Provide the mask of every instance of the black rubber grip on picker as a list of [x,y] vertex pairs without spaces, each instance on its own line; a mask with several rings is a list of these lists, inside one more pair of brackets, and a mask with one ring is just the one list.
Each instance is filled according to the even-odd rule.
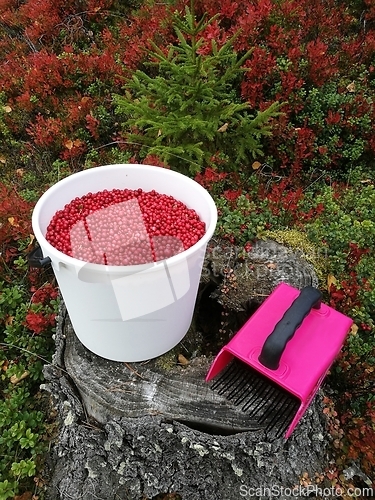
[[259,362],[264,366],[270,369],[274,370],[278,369],[281,357],[285,349],[287,344],[303,321],[305,317],[309,314],[312,308],[319,309],[321,304],[322,295],[320,291],[311,286],[306,286],[301,291],[298,297],[294,300],[292,304],[285,312],[282,318],[275,326],[272,332],[265,341],[261,352],[258,358]]
[[38,246],[28,254],[27,258],[30,267],[38,268],[42,268],[48,266],[51,262],[51,261],[50,257],[43,257],[42,251],[41,247]]

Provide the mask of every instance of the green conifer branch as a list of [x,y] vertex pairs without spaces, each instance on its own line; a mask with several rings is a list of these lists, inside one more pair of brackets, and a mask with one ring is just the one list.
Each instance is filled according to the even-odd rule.
[[177,42],[169,48],[167,54],[152,42],[149,63],[157,69],[157,76],[151,76],[145,71],[137,70],[124,88],[124,95],[114,95],[115,111],[123,118],[123,131],[126,141],[142,145],[138,155],[156,154],[173,168],[193,175],[209,164],[212,155],[222,151],[233,169],[240,169],[247,165],[249,159],[262,155],[262,138],[272,133],[271,119],[280,115],[280,104],[276,102],[263,111],[255,111],[235,93],[235,84],[246,69],[242,66],[250,58],[253,48],[239,58],[233,47],[238,32],[219,48],[215,40],[211,41],[212,52],[206,56],[197,52],[206,42],[202,35],[203,31],[219,17],[216,15],[207,20],[205,15],[196,22],[193,1],[190,8],[186,7],[185,16],[174,21]]

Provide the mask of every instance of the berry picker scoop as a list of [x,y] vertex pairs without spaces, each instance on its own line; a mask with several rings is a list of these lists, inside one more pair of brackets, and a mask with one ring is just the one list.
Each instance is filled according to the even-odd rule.
[[353,322],[349,318],[321,302],[321,292],[312,286],[304,287],[301,291],[281,282],[239,331],[221,350],[215,359],[206,377],[207,382],[219,375],[211,387],[248,414],[250,418],[262,425],[267,432],[279,437],[285,433],[285,438],[289,437],[307,409],[339,352]]

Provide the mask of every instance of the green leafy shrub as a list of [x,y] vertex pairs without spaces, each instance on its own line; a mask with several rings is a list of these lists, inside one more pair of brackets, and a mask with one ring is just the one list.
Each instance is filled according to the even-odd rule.
[[40,287],[33,295],[28,304],[28,291],[24,284],[12,285],[0,281],[0,323],[1,327],[0,342],[0,390],[2,397],[0,403],[0,500],[11,498],[30,483],[40,465],[47,446],[43,436],[46,431],[46,416],[37,406],[34,396],[43,377],[43,365],[50,360],[53,344],[51,333],[57,308],[56,291],[49,285]]
[[359,355],[371,352],[375,347],[374,329],[375,325],[375,318],[373,307],[375,296],[375,189],[373,184],[365,185],[359,182],[356,186],[344,189],[340,186],[323,188],[313,199],[309,199],[309,205],[313,208],[319,206],[323,208],[319,216],[305,224],[305,228],[311,241],[322,248],[328,257],[330,272],[335,278],[331,286],[331,301],[333,305],[352,317],[361,328],[361,335],[350,338],[349,344],[355,353]]
[[329,82],[318,88],[314,87],[307,91],[302,89],[298,93],[305,103],[304,108],[295,118],[295,124],[300,127],[308,127],[314,133],[314,141],[312,145],[312,155],[308,163],[312,169],[329,170],[334,166],[340,166],[340,172],[347,174],[353,166],[357,167],[368,165],[370,152],[369,145],[372,136],[373,92],[360,81],[365,82],[365,77],[361,76],[357,82]]
[[346,2],[331,0],[316,2],[310,0],[273,2],[268,0],[260,0],[245,6],[228,0],[207,0],[199,2],[200,8],[210,14],[220,11],[223,16],[223,25],[230,34],[241,27],[241,32],[234,45],[236,51],[246,51],[249,46],[256,47],[245,63],[246,70],[240,84],[242,97],[254,107],[276,100],[287,103],[283,108],[284,115],[275,125],[272,136],[266,147],[266,160],[273,168],[301,177],[315,169],[325,169],[338,176],[344,175],[360,163],[371,172],[374,152],[374,141],[370,126],[374,118],[375,106],[373,97],[374,81],[374,9],[370,1],[358,2],[363,8],[349,8]]
[[1,199],[0,206],[0,385],[0,499],[5,500],[27,490],[34,483],[33,478],[40,468],[47,444],[43,437],[46,431],[46,416],[38,406],[35,396],[38,392],[43,376],[42,372],[44,364],[51,359],[53,344],[52,335],[57,309],[57,291],[49,282],[51,276],[39,270],[29,271],[26,255],[30,250],[33,237],[30,224],[31,204],[23,200],[13,188],[0,184]]

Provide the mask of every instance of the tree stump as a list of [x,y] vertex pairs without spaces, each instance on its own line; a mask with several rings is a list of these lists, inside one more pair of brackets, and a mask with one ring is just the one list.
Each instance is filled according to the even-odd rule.
[[[314,271],[308,263],[286,248],[272,241],[258,242],[246,256],[240,255],[232,247],[213,239],[208,248],[193,322],[188,334],[178,346],[163,356],[143,363],[120,363],[106,360],[88,351],[76,337],[66,311],[62,307],[56,334],[56,351],[52,365],[45,366],[46,388],[54,397],[60,421],[59,435],[49,457],[50,471],[46,498],[52,500],[79,499],[132,500],[151,499],[162,493],[178,493],[183,500],[226,500],[267,496],[268,488],[273,488],[273,496],[286,499],[303,474],[313,478],[325,468],[328,442],[319,393],[289,440],[277,438],[216,392],[205,381],[206,374],[216,354],[280,281],[284,281],[298,288],[317,283]],[[304,498],[303,494],[294,493],[294,498]]]

